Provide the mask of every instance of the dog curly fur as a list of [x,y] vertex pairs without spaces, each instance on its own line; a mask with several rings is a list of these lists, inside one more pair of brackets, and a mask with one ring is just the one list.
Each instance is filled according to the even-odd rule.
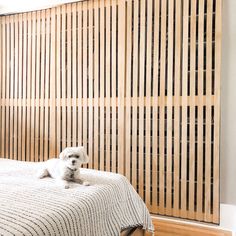
[[57,180],[58,184],[64,188],[69,188],[69,183],[70,181],[75,182],[88,186],[89,182],[85,181],[80,178],[80,168],[82,164],[87,163],[88,163],[89,159],[89,158],[86,153],[85,148],[81,146],[82,147],[70,147],[66,148],[60,153],[59,158],[60,159],[57,158],[51,159],[45,162],[44,163],[43,168],[39,171],[38,176],[39,179],[49,176]]

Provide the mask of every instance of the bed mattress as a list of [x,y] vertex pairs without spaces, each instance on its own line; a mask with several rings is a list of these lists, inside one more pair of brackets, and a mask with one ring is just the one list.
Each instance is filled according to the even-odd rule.
[[0,235],[38,235],[73,236],[77,235],[84,236],[111,236],[119,235],[122,230],[131,227],[140,226],[144,229],[153,232],[153,227],[150,215],[144,203],[127,179],[122,175],[106,172],[88,169],[81,169],[81,173],[82,177],[90,182],[92,186],[85,186],[73,183],[69,189],[64,189],[56,185],[56,181],[52,178],[36,179],[37,172],[42,163],[23,162],[5,159],[0,159]]

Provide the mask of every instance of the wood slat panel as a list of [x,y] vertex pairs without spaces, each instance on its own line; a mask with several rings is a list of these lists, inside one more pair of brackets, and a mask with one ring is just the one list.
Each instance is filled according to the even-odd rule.
[[168,25],[168,56],[167,61],[168,59],[167,78],[167,86],[166,84],[167,90],[167,125],[166,130],[167,128],[167,132],[166,149],[167,147],[166,156],[166,167],[167,165],[166,182],[166,214],[171,215],[172,213],[172,159],[172,152],[173,148],[172,143],[173,139],[172,134],[173,127],[172,121],[173,111],[172,107],[173,93],[173,53],[174,31],[174,1],[170,0],[169,0]]
[[118,59],[118,111],[118,171],[120,174],[124,174],[125,168],[124,155],[125,145],[126,145],[124,141],[125,129],[125,123],[124,98],[125,94],[126,72],[125,73],[126,65],[126,61],[125,57],[126,51],[126,5],[125,1],[123,1],[118,4]]
[[[180,214],[179,204],[180,200],[179,192],[181,191],[180,188],[180,149],[181,142],[180,141],[180,107],[176,107],[174,104],[174,128],[173,126],[174,132],[174,186],[174,195],[173,208],[173,215],[178,217]],[[181,46],[182,22],[181,17],[182,11],[181,6],[181,2],[177,0],[175,5],[175,44],[174,71],[174,94],[176,98],[176,99],[173,100],[179,103],[181,98],[180,96],[181,70]]]
[[[30,13],[27,14],[28,26],[28,30],[27,57],[27,81],[26,85],[27,91],[27,98],[28,100],[31,96],[31,76],[32,60],[31,62],[32,56],[32,14]],[[31,108],[29,107],[26,108],[27,114],[27,120],[26,131],[27,135],[26,140],[26,160],[29,161],[31,160],[31,154],[30,145],[31,141],[30,132],[31,128],[30,124],[31,118]],[[18,49],[17,47],[16,58],[17,58],[16,61],[17,64],[16,71],[18,70]],[[17,98],[18,89],[19,88],[15,87],[15,98]],[[44,138],[42,137],[40,140],[40,142],[43,142]],[[16,32],[18,36],[18,24],[17,26],[17,30]],[[45,58],[45,54],[42,54],[42,58]],[[15,104],[16,106],[18,104],[16,100]],[[18,118],[18,114],[16,114],[16,119]],[[18,80],[16,75],[15,79]],[[18,83],[16,81],[16,87]],[[17,147],[17,141],[16,143],[16,149]],[[43,143],[42,143],[42,147],[44,146]],[[44,88],[44,84],[42,82],[43,86]],[[17,106],[16,107],[15,106],[17,112]],[[17,46],[18,48],[18,44],[17,42]],[[14,74],[17,75],[17,73]],[[16,122],[15,122],[16,124],[18,123]]]
[[[197,156],[197,170],[198,174],[197,183],[197,214],[196,218],[199,220],[203,220],[203,203],[202,199],[203,195],[203,106],[200,105],[198,108],[198,129],[197,131],[198,135]],[[198,35],[198,94],[200,95],[201,99],[203,95],[203,82],[204,60],[204,0],[200,0],[199,3],[198,10],[199,8],[199,12],[198,23],[199,21],[198,30],[199,34]],[[202,99],[201,100],[201,104],[203,103],[203,99]]]
[[[6,16],[6,98],[10,100],[10,17],[8,16]],[[9,117],[10,107],[6,107],[6,121],[5,132],[6,138],[5,136],[6,141],[5,154],[8,159],[9,157],[10,143],[10,132],[9,121]],[[22,15],[21,16],[22,18]]]
[[[73,116],[72,121],[73,119],[72,126],[72,146],[76,146],[77,144],[77,132],[77,110],[76,101],[77,79],[77,66],[76,62],[77,50],[77,36],[76,38],[77,31],[76,27],[77,13],[76,5],[75,2],[72,6],[72,98],[73,96],[72,105],[72,112]],[[60,37],[58,40],[58,44],[60,44]],[[61,148],[57,148],[58,152],[60,149]],[[60,139],[60,135],[58,135],[59,140]],[[59,67],[60,69],[60,64]]]
[[[61,67],[62,74],[62,78],[61,82],[62,86],[62,116],[61,120],[62,124],[61,138],[62,142],[62,148],[63,150],[66,146],[66,5],[63,5],[62,8],[62,29],[61,33],[62,35],[62,39],[61,43],[62,47],[61,53],[62,59],[62,69]],[[82,73],[81,76],[80,78],[82,78]],[[82,97],[82,92],[81,95]],[[82,134],[82,129],[81,132]],[[80,110],[82,111],[82,109]],[[82,114],[82,112],[80,113]],[[82,53],[81,54],[82,56]]]
[[[45,114],[44,107],[40,106],[40,128],[39,141],[40,145],[39,156],[40,161],[43,161],[44,159],[44,130],[45,118]],[[45,57],[45,52],[46,44],[45,46],[46,40],[46,13],[44,9],[41,14],[42,21],[41,26],[41,57],[43,61]],[[40,79],[41,77],[40,84],[40,97],[41,101],[40,104],[44,104],[45,86],[45,62],[42,62],[41,65],[41,74]],[[60,130],[60,127],[57,127],[57,131],[59,134]],[[57,74],[57,78],[60,79],[60,76],[61,75]],[[60,55],[58,50],[58,58],[60,59],[59,55]],[[58,68],[60,68],[60,67],[58,64]],[[58,24],[61,22],[59,21],[58,20],[59,23]],[[46,156],[45,160],[47,158]],[[28,80],[30,79],[29,77]]]
[[[3,50],[3,48],[6,48],[6,36],[5,38],[6,32],[6,28],[5,17],[3,17],[1,18],[2,26],[2,30],[1,34],[2,42],[2,54],[1,52],[2,58],[1,71],[2,75],[1,84],[1,94],[2,94],[1,98],[5,98],[5,79],[3,78],[6,78],[6,59],[5,54],[6,56],[6,50]],[[5,157],[5,106],[0,110],[2,111],[1,115],[2,119],[1,120],[2,124],[1,135],[1,156],[4,157]]]
[[[95,101],[99,99],[99,6],[97,1],[95,1],[94,4],[94,54],[95,52],[94,59],[94,99]],[[95,138],[94,141],[94,168],[97,169],[99,168],[99,139]],[[99,134],[99,124],[98,113],[99,115],[98,107],[99,109],[98,103],[95,103],[94,106],[94,113],[96,117],[96,120],[94,117],[94,137],[97,137]]]
[[99,18],[99,37],[99,47],[100,55],[99,59],[100,63],[99,89],[100,104],[100,121],[99,125],[100,129],[99,131],[100,137],[100,143],[99,147],[100,153],[99,151],[100,157],[100,161],[99,159],[100,165],[100,169],[104,171],[104,154],[105,156],[104,143],[105,136],[104,129],[104,99],[105,95],[104,91],[105,83],[105,59],[104,55],[105,51],[105,40],[104,36],[105,30],[104,32],[105,27],[105,23],[104,14],[105,14],[104,9],[104,1],[99,1],[99,7],[100,11]]
[[[196,62],[196,12],[197,2],[198,1],[195,0],[191,1],[190,20],[190,56],[191,54],[190,61],[190,73],[189,77],[190,91],[189,91],[191,98],[191,100],[193,105],[195,101],[196,81],[195,74]],[[196,106],[192,106],[188,109],[190,109],[190,113],[189,118],[192,122],[190,123],[189,132],[190,132],[189,136],[189,153],[190,151],[189,158],[189,190],[188,188],[189,194],[189,199],[194,199],[195,193],[195,154],[196,156],[195,147],[196,142],[195,139],[196,136],[195,131],[195,115],[196,117],[195,110]],[[194,219],[195,217],[194,201],[189,201],[188,208],[188,218],[190,218]]]
[[[89,55],[88,54],[89,62],[89,66],[88,64],[89,70],[88,74],[89,72],[88,79],[89,77],[88,84],[88,97],[91,98],[93,98],[93,65],[94,67],[93,60],[93,2],[91,1],[87,2],[90,4],[88,5],[89,11],[89,20],[88,25],[89,25],[88,29],[89,29],[88,35],[89,33],[89,38],[88,43],[89,41],[89,47],[88,51]],[[91,99],[89,103],[88,102],[89,110],[89,122],[87,123],[88,127],[88,133],[89,131],[88,138],[88,143],[89,147],[88,151],[88,155],[91,157],[93,156],[93,104],[92,99]],[[92,158],[91,158],[89,164],[89,168],[92,168]]]
[[[23,35],[23,28],[22,30],[23,25],[22,14],[19,14],[19,49],[18,53],[19,57],[19,61],[18,80],[18,98],[22,98],[22,71],[23,67],[22,62],[22,53],[23,47],[22,43]],[[17,158],[18,160],[22,160],[22,136],[21,134],[22,130],[22,106],[21,108],[22,101],[19,102],[18,114],[18,118],[17,125],[18,129],[17,134],[17,144],[18,142]],[[31,149],[33,149],[34,145],[34,139],[31,135]],[[34,153],[31,152],[31,155],[32,159],[30,160],[35,160],[34,157]],[[31,73],[32,81],[34,77],[35,79],[35,74]],[[35,59],[34,61],[32,56],[32,64],[34,63],[35,65]],[[35,36],[33,36],[34,45],[35,45]],[[33,35],[35,35],[35,27],[33,33]],[[31,130],[31,132],[34,132],[32,129]],[[35,66],[31,68],[34,68],[35,70]],[[7,152],[6,155],[7,157]]]
[[218,0],[215,4],[216,4],[215,24],[215,61],[213,62],[215,66],[215,72],[214,76],[215,80],[215,86],[214,88],[216,99],[214,117],[215,118],[214,123],[214,146],[213,171],[213,207],[213,222],[215,223],[219,223],[219,208],[220,204],[219,191],[219,165],[220,161],[219,159],[220,153],[219,155],[220,145],[219,141],[220,133],[220,92],[221,76],[220,78],[221,72],[221,54],[222,26],[222,0]]
[[127,107],[126,108],[126,114],[125,118],[126,122],[125,133],[125,138],[126,142],[125,149],[125,158],[126,170],[125,168],[126,177],[131,180],[131,154],[130,150],[131,144],[131,83],[132,55],[132,41],[129,39],[132,39],[132,2],[130,1],[128,2],[127,3],[127,30],[126,39],[127,43],[126,58],[127,63],[126,64],[126,78],[128,82],[127,82],[125,94]]
[[[61,84],[62,78],[61,67],[62,59],[61,61],[62,55],[62,50],[61,39],[62,41],[61,32],[61,17],[62,19],[61,12],[61,7],[56,8],[56,69],[56,101],[57,105],[56,110],[56,137],[57,141],[56,148],[56,156],[60,156],[59,155],[61,148],[61,136],[62,132],[61,127],[61,114],[62,116],[61,109],[61,88],[62,88]],[[75,61],[73,65],[73,82],[75,79],[74,68],[76,61]],[[73,36],[73,40],[75,41],[77,36]],[[76,33],[76,30],[73,30],[73,33]],[[42,91],[41,95],[44,91],[42,86]],[[76,134],[73,134],[73,137],[76,137]],[[76,129],[74,126],[74,130],[76,133]],[[72,52],[75,54],[76,50]],[[74,5],[75,10],[74,10],[76,13],[76,9]],[[44,35],[43,31],[41,35]],[[41,19],[44,21],[44,18]],[[43,113],[43,112],[44,111],[40,112]],[[75,88],[76,90],[76,85]],[[76,110],[76,105],[75,108]]]
[[[71,49],[72,43],[72,34],[71,36],[72,30],[72,24],[71,19],[72,13],[71,4],[67,4],[69,5],[66,5],[66,46],[65,44],[66,53],[66,97],[70,99],[67,100],[66,106],[67,104],[66,113],[66,146],[71,146],[71,120],[71,99],[70,101],[71,95],[71,91],[72,65],[72,57],[71,59],[72,51],[72,47]],[[87,52],[87,44],[85,44],[85,49]],[[85,23],[87,24],[87,18]],[[87,77],[86,79],[86,84],[87,82]]]
[[[160,1],[158,0],[154,2],[154,7],[153,5],[154,11],[154,39],[153,60],[153,96],[151,101],[153,102],[154,98],[158,96],[159,84],[158,82],[159,78],[159,46],[158,41],[159,43],[160,19]],[[153,149],[152,166],[152,171],[157,174],[158,164],[158,157],[159,159],[158,150],[158,108],[159,104],[158,99],[156,103],[158,105],[156,106],[152,106],[153,108],[153,118],[152,123],[153,141],[152,145]],[[158,176],[154,174],[152,174],[152,211],[156,213],[158,212],[158,203],[159,199],[158,186]]]
[[188,45],[189,13],[188,15],[189,9],[189,1],[187,0],[183,0],[183,31],[182,35],[183,35],[182,57],[182,125],[181,134],[182,138],[181,142],[181,216],[185,218],[187,217],[187,162],[188,154],[187,149],[187,125],[188,123],[187,110],[188,90],[187,92],[188,80]]
[[142,0],[138,1],[130,0],[121,1],[113,0],[91,0],[61,5],[54,8],[26,13],[0,17],[0,125],[1,129],[0,152],[1,157],[31,161],[42,161],[58,155],[67,146],[84,145],[90,157],[90,162],[86,167],[124,174],[144,200],[152,213],[185,218],[215,223],[219,223],[219,134],[220,112],[221,6],[221,0]]
[[[137,103],[138,93],[138,55],[139,51],[138,46],[138,30],[139,18],[138,20],[139,12],[139,5],[138,1],[135,1],[133,5],[133,57],[133,76],[132,80],[133,84],[133,100],[131,103],[133,108],[132,111],[132,163],[132,167],[137,167],[137,146],[138,142],[137,137],[137,129],[138,125],[137,112],[137,107],[138,101]],[[132,168],[132,183],[135,189],[138,185],[137,178],[138,168]]]
[[[13,68],[14,66],[14,58],[13,60],[14,54],[14,39],[13,41],[14,35],[14,28],[13,15],[11,15],[10,18],[10,68]],[[9,148],[10,146],[9,156],[13,156],[14,155],[13,152],[14,139],[13,120],[13,112],[14,108],[12,105],[10,108],[10,123],[9,136],[10,141]],[[11,101],[13,99],[14,83],[13,78],[14,80],[14,72],[12,69],[10,72],[10,89],[9,87],[10,92],[9,97]]]
[[[159,152],[159,210],[160,214],[165,214],[165,159],[166,158],[165,153],[165,106],[160,106],[159,109],[159,146],[158,144]],[[163,103],[163,99],[165,95],[166,69],[166,34],[167,6],[167,1],[165,0],[161,2],[161,12],[160,45],[160,77],[158,83],[159,81],[160,87],[160,103]]]
[[112,44],[111,55],[112,55],[111,59],[112,63],[112,78],[111,89],[112,95],[111,93],[112,99],[111,103],[112,111],[112,122],[111,126],[112,132],[112,145],[111,143],[112,149],[112,172],[116,172],[117,170],[117,153],[116,136],[117,138],[116,131],[116,125],[117,121],[116,114],[116,105],[115,107],[116,101],[116,91],[117,87],[116,85],[117,77],[116,79],[117,70],[116,65],[117,61],[116,57],[117,47],[117,19],[117,6],[116,4],[117,0],[112,0],[112,13],[111,20],[112,20],[111,24],[112,30],[111,35],[112,39],[111,46]]
[[[144,175],[143,171],[144,171],[143,167],[144,161],[144,107],[143,100],[139,100],[139,102],[138,107],[139,105],[138,114],[138,125],[139,129],[138,140],[138,171],[139,193],[142,198],[144,198],[145,193],[144,192]],[[143,97],[144,96],[145,70],[145,50],[146,52],[145,43],[145,35],[146,27],[145,29],[146,16],[145,11],[146,13],[146,2],[145,0],[141,0],[140,3],[140,40],[139,67],[139,92],[138,90],[139,96]]]
[[[82,58],[83,68],[83,75],[82,79],[83,87],[82,94],[83,92],[83,98],[87,98],[88,96],[88,89],[87,85],[88,73],[88,5],[87,7],[88,2],[87,1],[83,1],[85,2],[82,2],[83,14],[83,37],[82,35],[83,41],[83,54]],[[87,137],[88,125],[87,118],[88,112],[87,107],[88,109],[88,104],[86,101],[83,105],[83,135],[82,133],[83,140],[83,145],[87,151],[88,153],[87,144],[88,140]]]
[[106,98],[105,100],[106,118],[105,124],[106,128],[106,171],[111,171],[111,128],[110,130],[111,124],[110,119],[111,109],[110,111],[111,97],[110,85],[111,83],[111,56],[110,52],[111,44],[111,27],[110,23],[111,15],[111,5],[110,0],[106,0],[105,3],[106,22],[105,31],[106,44],[105,45],[105,54],[106,62],[105,60],[106,86]]
[[[41,15],[39,11],[38,11],[36,16],[37,20],[36,25],[36,49],[35,54],[36,60],[35,62],[36,66],[35,85],[35,100],[36,104],[35,109],[35,145],[34,143],[35,147],[34,153],[35,159],[37,162],[39,160],[38,155],[39,157],[39,149],[40,151],[39,142],[39,131],[40,133],[39,120],[40,117],[39,112],[39,105],[40,81],[40,52],[41,44],[40,46],[41,27]],[[24,115],[24,109],[23,111],[23,117]],[[23,151],[22,149],[22,153],[23,155]],[[24,142],[23,139],[22,142]],[[24,118],[23,121],[24,123]]]
[[[46,10],[46,45],[45,56],[46,62],[45,75],[45,115],[44,138],[44,156],[45,160],[48,159],[49,155],[49,103],[49,84],[50,66],[49,68],[50,60],[50,10]],[[31,113],[33,110],[31,107],[31,109]],[[31,114],[31,120],[32,118],[32,113]]]
[[206,115],[206,124],[205,129],[206,135],[205,140],[205,199],[206,197],[205,206],[205,212],[204,219],[207,221],[212,221],[211,217],[211,167],[212,169],[211,162],[212,149],[211,144],[211,107],[209,103],[209,98],[212,92],[212,17],[213,3],[211,0],[207,0],[206,13],[207,11],[206,25],[207,29],[206,34],[206,83],[205,81],[207,99],[206,110],[205,117]]

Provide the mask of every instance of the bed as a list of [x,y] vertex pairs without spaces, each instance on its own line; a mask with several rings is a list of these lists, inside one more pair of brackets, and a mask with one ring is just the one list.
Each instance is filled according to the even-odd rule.
[[62,189],[55,184],[55,180],[51,178],[37,179],[36,174],[42,163],[23,162],[5,159],[0,159],[0,235],[8,236],[9,235],[57,235],[73,236],[77,235],[86,236],[108,236],[124,234],[130,229],[140,228],[148,231],[153,232],[153,226],[150,215],[144,203],[127,179],[122,175],[106,172],[88,169],[81,169],[81,173],[82,177],[90,182],[92,186],[84,186],[72,183],[70,189]]

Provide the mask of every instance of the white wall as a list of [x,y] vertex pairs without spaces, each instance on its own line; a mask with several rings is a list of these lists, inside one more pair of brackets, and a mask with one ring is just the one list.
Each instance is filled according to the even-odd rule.
[[222,66],[221,99],[221,159],[220,157],[221,175],[220,179],[221,181],[220,189],[221,195],[221,202],[223,203],[236,205],[236,0],[222,0],[223,4],[223,30],[222,53]]

